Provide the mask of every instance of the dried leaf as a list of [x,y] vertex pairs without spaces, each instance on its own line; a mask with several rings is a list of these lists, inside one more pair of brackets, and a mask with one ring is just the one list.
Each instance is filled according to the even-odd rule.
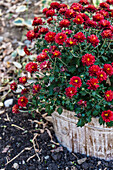
[[19,47],[17,48],[17,52],[20,56],[24,56],[25,54],[24,50]]
[[15,66],[16,67],[19,69],[23,67],[22,66],[21,64],[17,62],[13,62],[13,63]]
[[14,25],[19,26],[23,26],[24,24],[24,19],[23,18],[19,18],[19,17],[14,20]]
[[20,5],[22,6],[18,6],[16,10],[17,13],[23,12],[27,10],[27,7],[24,5]]

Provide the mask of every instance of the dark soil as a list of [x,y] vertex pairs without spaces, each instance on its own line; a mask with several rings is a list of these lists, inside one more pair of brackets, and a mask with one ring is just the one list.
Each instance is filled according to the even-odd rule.
[[[0,168],[2,169],[9,170],[13,170],[15,166],[15,163],[17,163],[17,169],[22,170],[58,170],[56,169],[65,170],[83,170],[81,169],[87,170],[85,169],[92,170],[112,170],[113,168],[113,161],[108,162],[103,160],[97,159],[93,157],[87,157],[86,155],[82,155],[78,153],[71,153],[65,148],[60,145],[59,144],[55,136],[52,124],[48,122],[38,113],[37,112],[34,119],[30,114],[26,113],[16,114],[11,113],[11,109],[7,109],[9,110],[5,113],[1,115],[0,122]],[[33,137],[35,136],[38,135],[36,138],[35,143],[37,142],[36,149],[38,149],[37,156],[36,155],[28,161],[28,157],[29,158],[35,154],[35,149],[34,151],[32,140],[33,142]],[[4,165],[23,150],[26,148],[30,148],[31,149],[25,151],[7,165]],[[77,160],[81,159],[86,157],[86,161],[80,164],[77,163]],[[51,136],[52,135],[52,139],[55,143],[51,142]],[[52,134],[48,136],[48,131]],[[38,125],[36,122],[34,121],[38,121]],[[18,128],[23,128],[23,130],[22,130]],[[7,119],[9,118],[10,120]],[[39,149],[38,147],[39,144]]]

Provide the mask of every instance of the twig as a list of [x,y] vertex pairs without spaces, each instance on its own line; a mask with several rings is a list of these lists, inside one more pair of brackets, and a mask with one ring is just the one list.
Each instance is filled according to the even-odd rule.
[[35,140],[39,134],[36,134],[33,139],[32,142],[33,142],[33,146],[35,151],[36,157],[37,155],[39,162],[40,160],[40,158],[37,152],[39,152],[39,146],[37,142],[36,142],[38,149],[36,149],[35,144]]
[[25,148],[18,154],[4,165],[7,165],[17,158],[18,157],[25,151],[27,150],[31,150],[32,148],[33,147],[27,148],[29,147]]
[[36,152],[35,154],[29,157],[26,161],[26,162],[30,162],[28,161],[36,156]]
[[52,138],[51,132],[46,128],[44,129],[46,130],[48,134],[51,139],[51,142],[55,144],[55,145],[59,145],[59,143],[54,142]]
[[13,126],[21,130],[25,131],[26,130],[14,124],[11,124],[11,126]]

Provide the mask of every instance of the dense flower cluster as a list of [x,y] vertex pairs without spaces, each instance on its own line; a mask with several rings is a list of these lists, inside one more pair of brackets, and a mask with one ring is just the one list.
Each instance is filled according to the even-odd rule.
[[[31,49],[25,45],[24,50],[27,56],[34,54],[35,53],[36,58],[32,61],[27,63],[25,67],[26,73],[29,72],[30,75],[36,78],[36,83],[29,84],[27,76],[20,77],[18,82],[26,87],[21,91],[21,96],[18,100],[18,104],[14,105],[12,109],[13,113],[18,113],[20,108],[28,106],[31,108],[37,109],[45,108],[50,115],[54,111],[56,107],[62,107],[71,111],[75,111],[75,115],[79,118],[78,126],[82,126],[86,123],[90,122],[92,117],[98,116],[100,124],[106,123],[109,126],[113,126],[113,49],[112,51],[113,43],[113,24],[112,26],[113,11],[110,6],[113,5],[113,0],[107,0],[101,3],[96,7],[88,2],[87,0],[80,0],[79,3],[74,3],[69,7],[65,4],[54,2],[51,3],[49,8],[44,8],[43,10],[44,18],[35,17],[32,24],[35,28],[27,32],[26,36],[28,40],[35,44],[34,48]],[[17,88],[17,83],[13,82],[10,86],[11,90],[15,92]],[[32,98],[27,94],[32,94]],[[30,100],[29,104],[27,97]]]

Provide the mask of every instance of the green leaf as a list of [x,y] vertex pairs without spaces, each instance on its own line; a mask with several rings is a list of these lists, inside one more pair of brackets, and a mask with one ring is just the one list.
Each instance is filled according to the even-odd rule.
[[78,123],[77,121],[77,126],[80,126],[81,127],[85,125],[85,123],[84,119],[79,119]]
[[60,115],[63,111],[63,110],[60,106],[57,110],[57,111]]

